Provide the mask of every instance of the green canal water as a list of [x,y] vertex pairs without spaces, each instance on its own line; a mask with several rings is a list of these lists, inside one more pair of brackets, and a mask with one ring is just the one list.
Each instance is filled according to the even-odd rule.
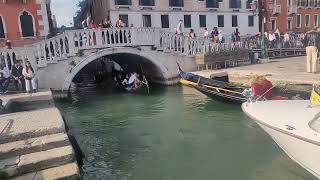
[[155,88],[150,95],[142,95],[113,92],[109,90],[93,88],[80,88],[73,90],[71,100],[56,103],[62,112],[69,128],[69,133],[75,137],[84,155],[82,170],[84,179],[137,180],[311,180],[315,178],[287,157],[268,136],[242,113],[240,106],[222,103],[213,100],[188,87],[175,86],[166,88]]

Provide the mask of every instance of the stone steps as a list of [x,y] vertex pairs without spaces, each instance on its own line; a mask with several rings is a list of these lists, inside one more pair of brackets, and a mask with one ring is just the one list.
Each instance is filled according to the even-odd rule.
[[6,178],[18,176],[28,173],[40,171],[48,168],[52,168],[74,162],[75,160],[75,155],[72,146],[66,146],[52,149],[46,151],[42,151],[24,155],[17,156],[6,159],[0,161],[0,179],[4,179]]
[[62,166],[51,168],[44,170],[31,173],[23,175],[18,177],[12,178],[9,180],[50,180],[57,179],[62,180],[60,179],[67,180],[74,180],[81,179],[80,174],[78,167],[79,166],[75,163],[71,163]]
[[53,134],[60,133],[65,133],[65,126],[61,115],[58,109],[54,107],[50,108],[31,111],[6,114],[0,115],[0,128],[2,131],[0,138],[0,144],[16,141],[24,140],[37,137]]
[[6,158],[21,155],[23,155],[36,152],[44,151],[55,148],[70,145],[67,134],[63,133],[59,133],[59,134],[48,135],[30,139],[18,141],[2,144],[0,144],[0,160]]

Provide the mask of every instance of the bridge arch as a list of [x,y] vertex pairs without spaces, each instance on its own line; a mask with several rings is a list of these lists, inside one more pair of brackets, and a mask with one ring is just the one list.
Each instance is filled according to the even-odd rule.
[[[144,70],[147,76],[152,73],[153,77],[151,78],[155,78],[158,80],[164,80],[171,76],[170,71],[167,66],[163,61],[159,60],[159,56],[156,56],[150,49],[150,47],[145,47],[148,49],[128,47],[118,47],[116,48],[111,48],[94,51],[87,56],[80,58],[76,64],[68,74],[66,74],[62,87],[62,91],[67,91],[71,85],[74,78],[82,69],[90,63],[96,60],[106,56],[127,55],[132,57],[136,57],[141,62],[136,62],[146,65],[150,66]],[[119,62],[115,59],[111,59],[117,62]],[[129,58],[127,61],[131,61]],[[150,68],[151,65],[151,70]]]

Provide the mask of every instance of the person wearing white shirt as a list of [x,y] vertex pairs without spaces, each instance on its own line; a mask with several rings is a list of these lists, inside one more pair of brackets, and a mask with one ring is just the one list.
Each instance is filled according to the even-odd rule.
[[27,93],[30,93],[31,92],[31,88],[30,85],[32,85],[32,89],[35,94],[37,87],[35,75],[35,72],[31,65],[31,64],[28,60],[26,63],[26,67],[24,67],[22,73],[25,79],[26,89]]
[[182,26],[182,22],[184,21],[180,20],[176,28],[176,33],[180,35],[181,34],[183,33]]
[[7,93],[9,84],[10,82],[10,75],[11,77],[8,67],[7,67],[2,64],[0,64],[0,94],[4,94]]
[[205,28],[204,31],[204,39],[208,39],[209,35],[209,32],[207,28]]
[[272,31],[271,33],[269,33],[268,37],[270,44],[270,48],[274,48],[274,44],[276,39],[275,35]]

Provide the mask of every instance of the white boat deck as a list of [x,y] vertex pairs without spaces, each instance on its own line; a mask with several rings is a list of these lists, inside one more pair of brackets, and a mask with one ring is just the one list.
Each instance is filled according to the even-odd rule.
[[248,103],[244,103],[242,106],[243,110],[253,119],[272,128],[275,128],[283,132],[286,132],[299,138],[302,138],[307,141],[311,141],[316,144],[320,145],[320,106],[314,106],[310,104],[310,101],[303,100],[299,100],[295,101],[289,100],[291,101],[267,101],[257,102],[252,104]]

